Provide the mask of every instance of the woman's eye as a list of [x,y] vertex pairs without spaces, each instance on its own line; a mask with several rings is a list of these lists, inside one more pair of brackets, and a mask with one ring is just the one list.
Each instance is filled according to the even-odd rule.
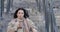
[[20,12],[19,13],[20,15]]
[[20,12],[17,14],[23,14],[25,13],[20,13]]
[[24,14],[23,12],[22,14]]

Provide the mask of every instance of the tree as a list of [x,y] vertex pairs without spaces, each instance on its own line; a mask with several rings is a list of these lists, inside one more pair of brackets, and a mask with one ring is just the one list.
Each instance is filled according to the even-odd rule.
[[4,10],[4,0],[0,0],[1,4],[0,2],[0,20],[2,20],[2,14]]
[[35,0],[37,4],[37,9],[40,13],[41,11],[41,0]]

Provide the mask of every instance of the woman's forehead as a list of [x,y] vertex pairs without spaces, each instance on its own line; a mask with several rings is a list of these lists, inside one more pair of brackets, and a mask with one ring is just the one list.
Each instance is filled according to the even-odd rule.
[[19,10],[18,12],[25,12],[23,10]]

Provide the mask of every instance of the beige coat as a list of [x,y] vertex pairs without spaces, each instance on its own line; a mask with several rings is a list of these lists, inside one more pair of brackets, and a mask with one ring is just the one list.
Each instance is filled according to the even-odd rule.
[[[17,31],[17,28],[18,22],[15,22],[16,19],[11,20],[8,24],[7,31],[8,32],[13,32]],[[30,28],[31,27],[32,27],[34,31],[35,32],[37,32],[36,28],[35,30],[36,27],[33,22],[29,19],[28,18],[25,20],[29,21],[27,22]]]

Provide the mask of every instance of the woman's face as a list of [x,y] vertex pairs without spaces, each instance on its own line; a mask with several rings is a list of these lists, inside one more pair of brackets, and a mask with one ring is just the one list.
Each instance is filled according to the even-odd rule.
[[19,18],[23,18],[24,16],[24,11],[23,10],[19,10],[17,13],[17,17]]

